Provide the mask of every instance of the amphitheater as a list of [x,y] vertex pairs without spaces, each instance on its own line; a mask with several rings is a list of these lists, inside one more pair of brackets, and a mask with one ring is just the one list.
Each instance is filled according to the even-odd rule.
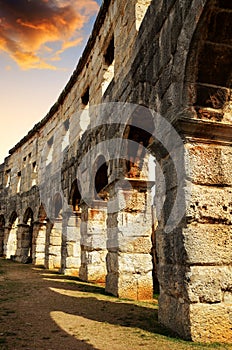
[[106,291],[118,297],[138,300],[151,299],[154,291],[159,290],[159,321],[185,339],[202,342],[232,342],[232,113],[231,109],[232,3],[228,0],[105,0],[101,7],[88,43],[71,78],[46,116],[13,148],[0,166],[0,255],[19,262],[30,263],[59,271],[67,275],[76,276],[85,281],[105,283]]

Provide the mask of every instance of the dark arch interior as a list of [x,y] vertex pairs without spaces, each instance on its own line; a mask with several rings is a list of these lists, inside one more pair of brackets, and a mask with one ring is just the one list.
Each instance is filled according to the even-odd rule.
[[96,168],[95,183],[95,198],[97,199],[98,196],[103,199],[107,199],[107,195],[104,189],[108,184],[108,169],[105,158],[101,155],[102,156],[99,156],[95,164],[96,164]]
[[54,214],[55,218],[57,218],[61,215],[63,204],[62,199],[60,193],[56,193],[56,195],[54,197],[54,202],[53,200],[54,206]]
[[24,216],[23,221],[24,225],[25,223],[26,225],[31,218],[31,223],[33,220],[33,212],[31,208],[28,208],[25,213]]
[[231,98],[232,68],[231,62],[232,52],[232,17],[231,4],[225,0],[213,0],[208,2],[205,12],[202,17],[203,19],[194,35],[192,47],[190,51],[190,62],[189,71],[194,71],[194,76],[190,77],[190,82],[195,84],[194,93],[190,92],[190,104],[193,104],[198,117],[210,119],[217,121],[221,121],[224,115],[224,110]]
[[141,106],[134,112],[129,124],[126,128],[124,135],[124,137],[135,142],[132,143],[128,142],[127,152],[126,157],[126,168],[127,176],[131,178],[139,178],[143,165],[146,153],[145,148],[147,148],[152,141],[153,140],[152,135],[154,130],[154,126],[153,117],[151,113],[148,108]]
[[80,207],[81,195],[79,189],[77,180],[75,180],[72,185],[70,196],[69,204],[71,205],[74,212],[76,212],[80,211]]
[[38,217],[39,221],[41,222],[45,221],[45,220],[47,216],[46,212],[42,204],[41,204],[39,208]]
[[13,212],[10,217],[9,222],[11,226],[13,225],[16,220],[18,216],[16,212]]

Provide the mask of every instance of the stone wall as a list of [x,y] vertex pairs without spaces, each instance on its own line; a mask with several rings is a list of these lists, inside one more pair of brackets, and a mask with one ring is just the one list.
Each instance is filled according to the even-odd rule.
[[[232,127],[231,106],[231,32],[228,28],[231,21],[232,9],[228,2],[220,0],[195,0],[191,1],[171,0],[135,0],[131,1],[105,0],[95,24],[92,35],[73,75],[56,103],[45,118],[37,125],[10,151],[10,155],[0,167],[0,219],[0,253],[8,258],[12,256],[19,261],[28,261],[80,277],[84,280],[106,282],[106,290],[116,296],[137,299],[152,298],[153,286],[152,274],[160,282],[159,319],[162,324],[178,333],[183,338],[206,342],[232,342],[231,225],[232,221],[231,144]],[[155,181],[155,211],[152,207]],[[150,175],[152,167],[156,178]]]

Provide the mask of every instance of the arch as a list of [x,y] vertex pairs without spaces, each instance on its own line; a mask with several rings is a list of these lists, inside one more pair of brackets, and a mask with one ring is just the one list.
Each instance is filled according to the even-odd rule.
[[80,211],[80,207],[81,195],[79,189],[80,184],[78,183],[77,179],[75,179],[72,184],[69,197],[69,203],[72,207],[72,209],[74,212],[78,212]]
[[38,211],[38,218],[39,222],[44,222],[46,220],[47,216],[45,209],[43,205],[44,204],[41,204]]
[[26,224],[31,224],[33,221],[33,212],[31,208],[29,207],[28,207],[25,212],[23,218],[23,223]]
[[125,167],[125,172],[127,177],[132,178],[140,178],[146,156],[145,148],[147,148],[153,141],[152,135],[154,131],[154,124],[153,117],[149,109],[143,106],[138,106],[133,113],[125,129],[123,137],[134,142],[128,142]]
[[185,82],[186,87],[184,99],[192,109],[196,117],[202,119],[211,120],[219,122],[225,119],[230,118],[229,113],[231,110],[231,95],[232,77],[231,58],[232,54],[231,31],[232,12],[229,4],[224,1],[218,0],[209,0],[206,4],[192,39],[186,65]]
[[10,216],[9,219],[9,226],[12,226],[17,218],[18,218],[18,216],[16,212],[17,211],[13,211]]
[[61,196],[59,192],[58,192],[54,195],[53,202],[53,206],[52,210],[54,215],[54,219],[55,217],[56,219],[61,217],[62,213],[63,205],[63,201]]
[[103,155],[99,155],[95,162],[95,182],[94,180],[95,187],[94,185],[95,200],[99,196],[101,199],[106,200],[108,196],[107,191],[106,193],[105,188],[108,184],[108,168],[105,157]]

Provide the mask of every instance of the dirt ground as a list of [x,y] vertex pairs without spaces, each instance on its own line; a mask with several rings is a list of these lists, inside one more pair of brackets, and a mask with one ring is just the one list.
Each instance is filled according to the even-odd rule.
[[150,302],[133,302],[125,300],[120,300],[114,297],[106,295],[103,287],[81,282],[47,270],[36,268],[31,265],[24,265],[5,260],[0,258],[0,350],[59,350],[63,349],[68,350],[129,350],[146,349],[150,350],[201,349],[232,349],[230,345],[209,345],[195,344],[172,337],[157,323],[157,300]]

